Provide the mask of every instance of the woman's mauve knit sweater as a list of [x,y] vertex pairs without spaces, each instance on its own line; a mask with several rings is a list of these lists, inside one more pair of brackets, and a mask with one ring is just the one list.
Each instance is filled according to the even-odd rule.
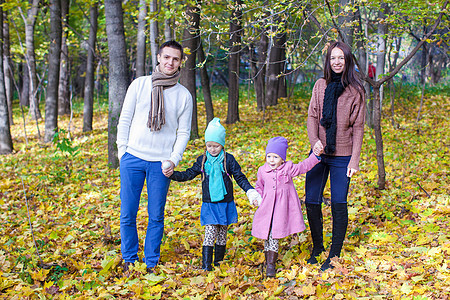
[[[359,163],[364,131],[365,113],[365,106],[364,93],[359,93],[356,88],[349,85],[338,99],[337,108],[337,121],[336,144],[336,150],[334,156],[351,156],[348,168],[359,170]],[[327,85],[325,79],[321,78],[315,83],[308,112],[307,125],[309,139],[312,148],[319,139],[325,148],[326,145],[326,129],[319,123],[322,116],[323,102],[325,90]]]

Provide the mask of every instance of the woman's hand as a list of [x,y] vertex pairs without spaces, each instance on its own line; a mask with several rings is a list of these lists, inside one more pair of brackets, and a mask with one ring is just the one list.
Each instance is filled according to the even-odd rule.
[[351,178],[357,171],[356,169],[351,168],[347,168],[347,177]]

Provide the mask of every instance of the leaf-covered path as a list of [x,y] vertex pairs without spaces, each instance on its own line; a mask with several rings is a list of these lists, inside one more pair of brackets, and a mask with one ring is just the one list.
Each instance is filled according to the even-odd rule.
[[[165,230],[161,252],[161,262],[153,275],[145,274],[145,265],[137,263],[131,276],[124,277],[121,270],[119,220],[120,210],[119,187],[119,171],[107,168],[107,116],[105,111],[96,115],[93,133],[81,133],[82,114],[75,113],[72,128],[72,139],[67,138],[68,118],[58,124],[66,132],[60,132],[58,143],[46,144],[37,142],[37,126],[31,122],[25,126],[29,141],[26,146],[22,119],[17,111],[12,129],[16,153],[1,157],[0,194],[0,297],[11,299],[130,299],[421,299],[448,299],[450,292],[450,212],[449,123],[450,97],[431,97],[426,100],[422,120],[415,124],[417,109],[409,103],[404,103],[397,112],[395,128],[386,120],[383,127],[387,178],[387,190],[376,190],[376,163],[375,142],[370,129],[366,130],[359,173],[352,180],[349,198],[350,221],[342,258],[337,261],[335,270],[320,272],[319,267],[306,264],[311,245],[309,231],[281,240],[277,278],[265,279],[259,270],[264,259],[262,242],[250,235],[254,207],[249,205],[244,193],[234,185],[240,221],[229,228],[227,251],[224,263],[212,272],[206,273],[199,269],[203,229],[199,220],[201,197],[200,178],[186,183],[172,182],[166,207]],[[251,182],[256,182],[256,170],[264,161],[264,147],[270,137],[281,135],[289,139],[288,159],[297,162],[307,157],[309,146],[306,131],[307,99],[293,106],[284,102],[267,110],[264,124],[262,113],[255,112],[254,103],[245,103],[240,105],[241,123],[227,126],[227,151],[235,155]],[[189,166],[204,149],[203,139],[189,142],[180,170]],[[139,234],[142,242],[146,226],[146,193],[143,193],[138,219]],[[326,247],[331,241],[330,208],[326,205],[324,212]],[[226,101],[217,99],[214,106],[219,118],[225,119]],[[300,198],[304,197],[304,175],[295,181]],[[205,129],[205,120],[200,116],[200,133]],[[203,114],[204,108],[200,102],[199,115]]]

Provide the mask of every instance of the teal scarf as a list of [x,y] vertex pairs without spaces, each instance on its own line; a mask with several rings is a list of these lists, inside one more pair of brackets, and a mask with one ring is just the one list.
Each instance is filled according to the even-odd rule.
[[224,199],[224,197],[227,193],[223,178],[224,169],[223,165],[224,157],[224,152],[223,150],[214,158],[207,150],[206,153],[205,171],[209,178],[209,190],[210,194],[211,202],[216,202],[220,201]]

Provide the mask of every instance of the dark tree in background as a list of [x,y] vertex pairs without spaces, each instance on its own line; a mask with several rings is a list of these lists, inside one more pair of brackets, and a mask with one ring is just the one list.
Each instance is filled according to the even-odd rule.
[[[0,59],[0,154],[7,154],[12,152],[13,148],[12,140],[10,130],[9,115],[5,89],[4,72],[3,63],[3,59]],[[3,40],[3,10],[2,8],[3,0],[0,0],[0,40]],[[3,57],[3,47],[0,47],[0,57]]]
[[12,116],[13,91],[14,86],[13,83],[14,78],[13,77],[13,71],[12,67],[13,65],[11,57],[10,44],[10,33],[9,28],[8,15],[7,11],[4,11],[3,14],[3,62],[5,81],[5,88],[8,106],[9,118],[10,125],[14,124]]
[[70,95],[69,85],[70,75],[70,65],[69,48],[67,42],[69,31],[68,21],[69,13],[69,0],[61,0],[61,9],[62,31],[60,66],[59,90],[58,97],[58,114],[61,115],[69,114],[71,110]]
[[228,107],[226,123],[233,124],[239,121],[239,67],[241,44],[241,29],[242,9],[241,11],[242,4],[242,0],[235,0],[230,24],[230,46],[228,66],[229,66],[229,79],[228,102]]
[[39,7],[38,7],[40,0],[33,0],[30,7],[27,12],[27,17],[25,27],[26,53],[27,70],[29,73],[29,97],[30,113],[33,119],[41,119],[41,113],[39,109],[39,100],[37,96],[38,90],[38,81],[36,67],[36,60],[34,42],[34,32],[37,16],[39,11]]
[[116,141],[117,139],[117,127],[122,106],[130,81],[129,76],[129,70],[124,30],[122,0],[105,0],[105,7],[106,28],[108,40],[109,60],[109,89],[108,93],[109,103],[108,126],[108,163],[111,168],[117,168],[119,164]]
[[136,57],[136,78],[142,76],[146,74],[145,68],[146,50],[146,36],[145,32],[146,28],[147,6],[146,0],[139,0],[139,8],[138,25],[137,34]]
[[51,142],[56,131],[57,131],[58,117],[58,99],[59,81],[60,59],[62,28],[61,21],[61,0],[49,0],[50,8],[50,42],[48,60],[48,80],[45,104],[45,131],[44,142]]
[[202,43],[200,39],[200,44],[198,47],[198,58],[200,65],[201,63],[200,70],[200,76],[203,95],[205,105],[206,115],[206,125],[214,118],[214,111],[213,107],[211,94],[210,81],[207,69],[207,59],[205,55]]
[[95,62],[95,52],[97,32],[98,22],[98,3],[94,3],[90,8],[90,29],[88,45],[88,52],[86,70],[85,84],[84,95],[84,103],[83,126],[83,132],[92,131],[93,127],[93,117],[94,89],[94,84]]
[[184,67],[181,72],[180,83],[188,89],[192,96],[193,102],[193,106],[191,130],[191,139],[197,139],[199,136],[198,130],[197,111],[196,82],[196,62],[197,50],[199,42],[198,34],[200,21],[200,10],[198,6],[188,6],[186,10],[188,25],[183,34],[183,48],[190,48],[190,53],[186,55],[187,59]]

